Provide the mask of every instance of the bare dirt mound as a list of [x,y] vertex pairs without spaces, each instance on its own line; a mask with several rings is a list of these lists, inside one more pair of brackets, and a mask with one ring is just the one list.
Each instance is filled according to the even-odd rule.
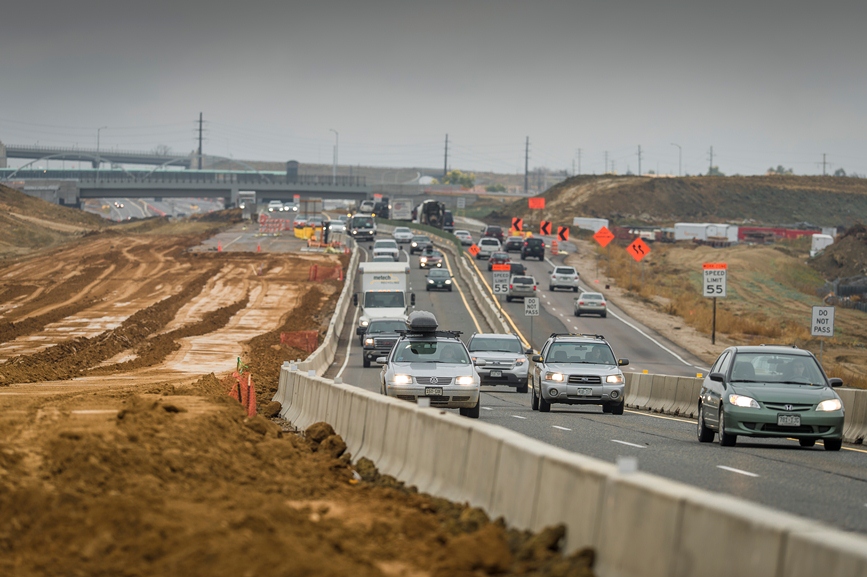
[[542,195],[546,200],[546,209],[529,211],[526,200],[517,201],[501,212],[503,217],[522,216],[535,222],[542,219],[562,222],[562,215],[607,218],[618,224],[693,222],[722,222],[768,224],[788,224],[808,222],[818,226],[850,225],[867,219],[867,179],[839,177],[778,176],[661,178],[629,176],[577,176],[557,184]]
[[857,224],[847,230],[835,240],[834,244],[828,247],[819,255],[811,260],[811,266],[818,271],[828,280],[867,275],[867,228],[862,224]]

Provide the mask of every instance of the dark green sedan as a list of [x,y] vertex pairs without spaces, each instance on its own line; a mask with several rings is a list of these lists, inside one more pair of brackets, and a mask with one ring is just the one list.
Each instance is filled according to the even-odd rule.
[[426,287],[426,291],[437,290],[446,290],[451,292],[453,284],[452,280],[452,276],[447,269],[431,269],[427,276]]
[[739,436],[789,438],[796,438],[802,447],[813,447],[818,439],[822,441],[826,450],[837,451],[841,449],[843,432],[844,412],[842,401],[833,388],[843,384],[841,379],[827,377],[816,358],[808,351],[793,347],[775,346],[739,346],[726,349],[715,362],[702,385],[698,405],[697,437],[700,442],[712,442],[717,434],[720,446],[734,446]]

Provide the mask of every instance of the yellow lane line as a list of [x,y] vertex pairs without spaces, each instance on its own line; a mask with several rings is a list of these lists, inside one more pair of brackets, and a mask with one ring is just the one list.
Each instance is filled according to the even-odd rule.
[[[453,280],[454,287],[457,287],[460,296],[475,326],[477,331],[480,333],[484,332],[481,326],[476,317],[473,313],[463,291],[457,281],[456,276]],[[452,270],[452,266],[447,254],[443,253],[444,258],[445,257],[449,267],[449,270]]]
[[498,309],[499,309],[510,325],[522,341],[525,347],[531,347],[530,343],[523,334],[512,319],[508,312],[502,307],[492,289],[484,276],[476,264],[473,258],[470,258],[470,262],[478,274],[478,277],[487,289]]

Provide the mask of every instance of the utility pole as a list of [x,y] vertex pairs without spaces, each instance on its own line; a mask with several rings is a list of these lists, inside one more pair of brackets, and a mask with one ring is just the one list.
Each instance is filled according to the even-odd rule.
[[526,195],[528,192],[528,170],[529,148],[529,136],[526,137],[525,152],[525,164],[524,187],[524,194]]
[[102,126],[97,129],[97,170],[96,181],[99,182],[100,171],[101,167],[100,141],[100,131],[107,128],[107,126]]
[[582,149],[580,148],[577,149],[578,155],[578,174],[581,174],[581,159]]
[[328,129],[335,134],[335,142],[333,154],[332,180],[332,185],[336,185],[336,177],[338,161],[339,134],[335,129],[334,129]]
[[642,154],[641,153],[641,147],[642,146],[638,145],[638,154],[637,152],[638,158],[638,176],[641,176],[642,172],[641,167]]
[[608,151],[604,151],[604,158],[605,158],[603,174],[607,173],[609,170],[608,155]]
[[445,137],[445,145],[444,166],[443,175],[444,179],[447,176],[448,172],[448,134],[446,134]]
[[823,169],[823,176],[825,176],[827,175],[826,170],[826,153],[823,153],[823,159],[822,163]]
[[713,146],[711,146],[710,149],[710,156],[709,154],[710,162],[708,174],[710,176],[713,172]]
[[203,115],[200,111],[198,133],[198,170],[202,170],[202,145],[203,123]]

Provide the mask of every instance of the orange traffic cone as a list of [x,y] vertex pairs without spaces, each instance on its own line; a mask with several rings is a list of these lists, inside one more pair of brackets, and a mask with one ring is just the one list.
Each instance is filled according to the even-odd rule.
[[555,241],[552,241],[551,251],[553,255],[558,255],[558,243],[555,239]]
[[261,252],[261,245],[257,243],[257,253]]
[[218,246],[217,248],[218,252],[222,252],[222,243],[220,242],[218,242]]

